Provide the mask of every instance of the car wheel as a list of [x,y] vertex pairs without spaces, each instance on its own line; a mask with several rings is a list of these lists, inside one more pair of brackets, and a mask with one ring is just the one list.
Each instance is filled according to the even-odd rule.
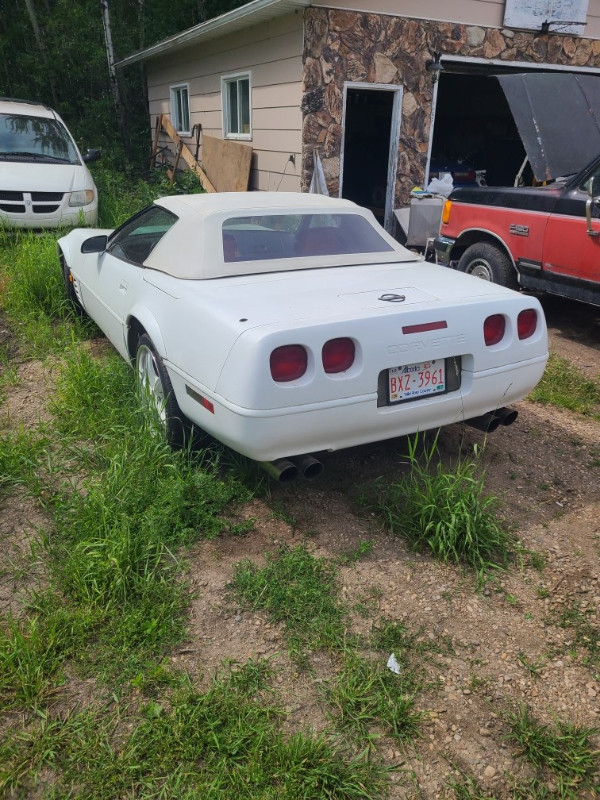
[[69,267],[63,255],[60,256],[65,293],[69,304],[78,316],[83,317],[88,316],[81,302],[80,292],[77,280],[72,275]]
[[459,261],[458,270],[512,289],[518,289],[517,274],[507,254],[495,245],[485,242],[480,242],[472,245],[466,249]]
[[142,334],[138,340],[136,352],[136,370],[137,382],[141,397],[156,416],[160,424],[164,428],[167,440],[170,446],[176,448],[183,448],[189,443],[196,445],[202,444],[208,437],[206,433],[190,422],[182,413],[177,402],[168,373],[160,356],[156,351],[150,337],[146,334]]

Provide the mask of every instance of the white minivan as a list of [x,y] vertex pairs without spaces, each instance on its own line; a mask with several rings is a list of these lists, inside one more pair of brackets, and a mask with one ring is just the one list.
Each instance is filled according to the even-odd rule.
[[55,111],[40,103],[4,98],[0,98],[0,226],[37,229],[67,226],[96,225],[98,210],[97,189],[85,162],[95,161],[101,154],[95,149],[82,156],[63,121]]

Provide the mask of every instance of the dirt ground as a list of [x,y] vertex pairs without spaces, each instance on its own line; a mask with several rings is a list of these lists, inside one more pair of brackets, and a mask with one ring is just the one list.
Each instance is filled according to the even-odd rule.
[[[340,570],[340,590],[349,608],[367,607],[368,616],[352,611],[352,630],[365,633],[381,618],[402,621],[414,631],[423,626],[429,638],[450,643],[453,650],[429,668],[438,685],[420,696],[419,707],[428,713],[421,738],[412,750],[402,751],[395,742],[382,740],[382,753],[389,763],[403,762],[410,773],[396,773],[391,798],[451,798],[445,786],[458,767],[498,797],[511,797],[511,779],[533,775],[506,739],[507,728],[501,713],[516,702],[526,702],[539,722],[552,723],[557,719],[585,726],[600,726],[600,686],[597,672],[585,660],[586,651],[575,642],[576,630],[557,624],[561,611],[577,606],[597,632],[600,627],[600,422],[526,401],[520,404],[518,422],[489,436],[485,448],[486,488],[500,499],[500,514],[526,548],[546,558],[543,570],[530,565],[526,558],[476,592],[472,576],[456,567],[437,563],[428,556],[411,553],[401,539],[382,532],[374,518],[351,502],[360,485],[382,475],[391,481],[402,473],[402,439],[325,456],[325,473],[316,481],[273,486],[270,504],[256,500],[243,513],[256,520],[253,531],[241,537],[200,543],[191,551],[186,576],[194,590],[187,643],[172,655],[172,662],[206,682],[222,660],[270,657],[288,715],[287,728],[321,730],[328,723],[318,690],[336,668],[330,655],[313,653],[310,672],[299,672],[289,659],[280,629],[265,617],[235,606],[226,591],[233,565],[245,557],[261,562],[265,552],[282,543],[308,541],[316,554],[332,558],[355,548],[363,541],[372,540],[373,548],[365,558]],[[600,375],[600,311],[558,300],[544,299],[553,352],[565,357],[591,377]],[[20,381],[0,408],[0,426],[33,425],[45,418],[51,373],[35,362],[19,364]],[[0,546],[15,565],[28,553],[35,529],[44,524],[43,514],[18,492],[0,505]],[[4,572],[0,578],[0,612],[16,611],[25,592],[43,578],[43,567]],[[456,425],[443,431],[440,442],[447,456],[484,441],[484,434]],[[10,341],[10,333],[0,325],[0,343]]]

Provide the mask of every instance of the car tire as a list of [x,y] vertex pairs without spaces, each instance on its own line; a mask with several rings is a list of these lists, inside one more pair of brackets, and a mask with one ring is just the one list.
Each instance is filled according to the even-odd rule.
[[180,449],[189,445],[198,446],[206,442],[209,437],[204,431],[191,423],[184,415],[178,405],[169,375],[160,356],[157,352],[148,334],[142,334],[137,342],[135,366],[138,389],[143,400],[155,413],[160,424],[164,429],[168,444],[175,449]]
[[517,274],[507,254],[496,245],[486,242],[478,242],[467,248],[459,260],[458,267],[459,271],[490,281],[511,289],[518,289],[518,283]]
[[75,282],[71,275],[70,269],[63,255],[61,253],[60,258],[66,297],[69,305],[77,315],[82,318],[87,318],[88,316],[80,300]]

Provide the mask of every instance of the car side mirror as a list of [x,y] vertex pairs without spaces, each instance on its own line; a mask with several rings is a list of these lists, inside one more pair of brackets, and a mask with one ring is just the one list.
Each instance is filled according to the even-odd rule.
[[96,235],[98,236],[91,237],[83,241],[81,245],[81,253],[85,254],[96,253],[102,253],[106,248],[108,240],[108,235]]
[[96,161],[101,158],[101,151],[98,149],[88,149],[84,155],[82,156],[84,163],[91,163]]

